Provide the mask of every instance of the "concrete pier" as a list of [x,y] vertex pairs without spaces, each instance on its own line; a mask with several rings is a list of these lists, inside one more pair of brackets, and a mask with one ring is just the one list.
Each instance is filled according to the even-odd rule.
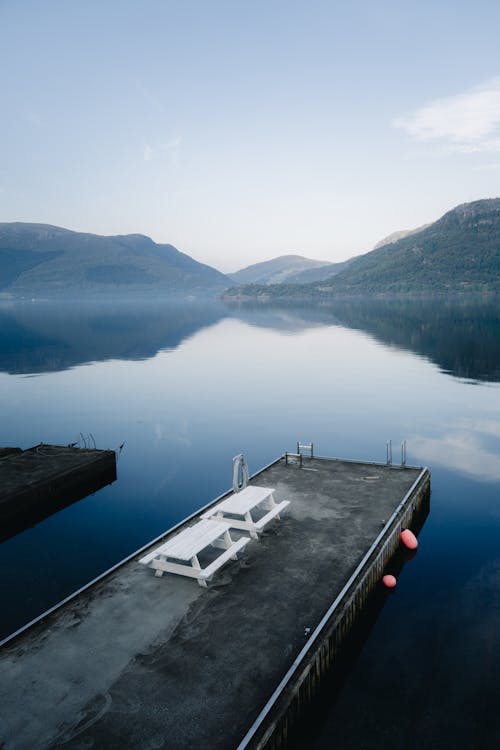
[[0,520],[3,526],[7,524],[26,526],[87,495],[116,480],[116,459],[115,452],[111,450],[86,449],[77,447],[41,444],[29,449],[7,448],[0,449]]
[[[387,562],[399,545],[399,532],[429,507],[430,473],[425,469],[316,458],[304,460],[302,467],[278,460],[250,480],[252,484],[275,488],[276,501],[290,500],[287,512],[268,527],[258,540],[250,540],[241,559],[222,568],[206,590],[191,579],[168,574],[159,579],[137,562],[149,545],[42,620],[3,645],[0,652],[0,746],[6,750],[28,748],[146,748],[226,750],[285,747],[290,727],[318,689],[322,678],[333,665],[344,640],[374,588],[378,587]],[[197,520],[199,513],[179,525],[172,533]]]

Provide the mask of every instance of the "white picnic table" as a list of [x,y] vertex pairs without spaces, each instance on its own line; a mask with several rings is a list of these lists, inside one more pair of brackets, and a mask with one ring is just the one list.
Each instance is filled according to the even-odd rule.
[[[217,520],[204,519],[187,528],[140,559],[139,562],[149,566],[155,570],[155,575],[161,577],[165,571],[195,578],[201,586],[207,586],[206,581],[224,564],[230,559],[237,560],[237,553],[249,542],[248,538],[233,540],[230,534],[228,522]],[[203,569],[199,563],[198,554],[210,546],[225,550]],[[172,562],[176,560],[181,562]]]
[[[224,520],[234,528],[248,531],[253,538],[258,538],[258,535],[273,518],[280,518],[280,513],[290,502],[285,500],[277,504],[274,498],[275,489],[249,485],[238,492],[233,494],[202,514],[202,519],[211,519]],[[257,510],[267,510],[266,514],[256,521],[251,514]]]

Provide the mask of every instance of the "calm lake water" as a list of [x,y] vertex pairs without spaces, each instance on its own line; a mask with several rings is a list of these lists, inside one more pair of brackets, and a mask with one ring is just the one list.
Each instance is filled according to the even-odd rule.
[[217,304],[173,306],[147,304],[31,305],[0,306],[0,445],[26,448],[41,442],[66,444],[83,440],[104,449],[122,446],[116,482],[0,543],[0,637],[5,636],[219,494],[231,485],[231,457],[243,451],[253,472],[295,446],[296,441],[314,442],[319,455],[385,461],[387,440],[392,440],[395,463],[403,440],[407,441],[407,463],[430,466],[432,474],[431,511],[421,533],[418,554],[402,568],[398,584],[353,652],[346,674],[334,684],[299,742],[305,748],[500,748],[500,323],[500,303],[443,302],[344,303],[322,308],[227,308]]

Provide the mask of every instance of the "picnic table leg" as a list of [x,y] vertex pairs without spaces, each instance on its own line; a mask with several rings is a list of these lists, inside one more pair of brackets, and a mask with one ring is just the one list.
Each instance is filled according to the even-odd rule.
[[[191,559],[191,564],[194,569],[199,570],[201,571],[201,567],[199,563],[197,555],[194,555]],[[197,578],[198,584],[203,587],[207,587],[207,584],[205,580],[201,578]]]
[[[233,542],[232,538],[230,534],[229,530],[226,530],[223,535],[224,545],[225,549],[229,549],[232,546]],[[237,554],[233,554],[231,558],[232,560],[236,560],[238,559]]]
[[[267,510],[272,510],[276,505],[276,503],[274,499],[274,493],[271,493],[267,499],[262,503],[262,507]],[[276,514],[276,519],[280,520],[280,514]]]
[[[155,576],[158,577],[162,577],[164,572],[163,570],[157,569],[155,571]],[[159,556],[160,561],[161,560],[165,560],[166,558],[163,556]]]
[[251,528],[254,524],[253,520],[249,511],[248,512],[244,514],[245,521],[250,525],[249,532],[251,537],[255,539],[258,539],[258,533],[254,530]]

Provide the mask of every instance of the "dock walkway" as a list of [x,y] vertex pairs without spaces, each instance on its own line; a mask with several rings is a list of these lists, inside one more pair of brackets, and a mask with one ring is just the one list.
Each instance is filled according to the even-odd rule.
[[[429,497],[429,473],[425,470],[325,459],[306,460],[302,469],[281,459],[254,477],[250,483],[275,488],[276,501],[291,501],[281,520],[273,522],[259,539],[248,542],[243,558],[224,567],[205,590],[182,576],[165,575],[160,579],[137,561],[144,551],[0,649],[0,746],[6,750],[57,748],[144,748],[233,750],[238,746],[263,747],[283,717],[285,695],[274,693],[332,604],[344,590],[352,605],[354,590],[365,594],[381,574],[381,553],[392,554],[403,518],[406,525],[420,502]],[[373,583],[358,570],[367,553],[375,554],[367,569]],[[298,695],[300,678],[295,677],[288,683],[288,697]],[[275,702],[267,713],[265,705],[274,694]],[[350,578],[355,589],[345,590]]]

